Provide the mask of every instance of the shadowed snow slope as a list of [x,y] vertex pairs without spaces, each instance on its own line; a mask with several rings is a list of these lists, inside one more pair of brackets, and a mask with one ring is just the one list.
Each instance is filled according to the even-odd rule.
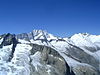
[[66,37],[64,38],[57,37],[44,31],[40,30],[33,30],[32,32],[28,33],[24,33],[16,35],[8,33],[9,34],[6,34],[0,35],[0,75],[100,75],[100,66],[99,68],[100,62],[100,35],[91,35],[86,33],[82,33],[76,34],[69,38]]

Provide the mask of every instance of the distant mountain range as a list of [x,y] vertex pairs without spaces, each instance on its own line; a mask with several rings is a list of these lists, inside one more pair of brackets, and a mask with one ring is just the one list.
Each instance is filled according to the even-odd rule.
[[86,33],[82,33],[76,34],[70,37],[67,37],[63,38],[55,36],[45,31],[41,30],[33,30],[32,32],[28,33],[24,33],[16,35],[17,34],[12,34],[8,33],[6,34],[0,35],[0,75],[100,75],[100,35],[93,35]]

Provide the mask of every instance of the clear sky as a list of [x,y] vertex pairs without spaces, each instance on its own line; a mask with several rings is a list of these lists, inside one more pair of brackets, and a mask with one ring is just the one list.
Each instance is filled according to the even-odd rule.
[[100,34],[100,0],[0,0],[0,34],[5,33],[9,33],[7,32],[18,34],[18,33],[29,32],[33,30],[34,29],[42,29],[48,31],[48,32],[53,34],[57,36],[63,36],[61,37],[70,36],[76,33],[83,33],[87,32],[91,34]]

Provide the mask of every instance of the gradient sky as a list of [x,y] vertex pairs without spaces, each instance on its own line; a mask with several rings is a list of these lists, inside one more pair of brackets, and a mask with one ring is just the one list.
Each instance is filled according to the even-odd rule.
[[96,34],[96,35],[100,34],[100,0],[0,0],[0,34],[7,33],[14,33],[16,34],[25,32],[29,32],[33,30],[34,29],[42,29],[57,36],[63,36],[61,37],[70,36],[76,33],[83,33],[87,32],[91,34]]

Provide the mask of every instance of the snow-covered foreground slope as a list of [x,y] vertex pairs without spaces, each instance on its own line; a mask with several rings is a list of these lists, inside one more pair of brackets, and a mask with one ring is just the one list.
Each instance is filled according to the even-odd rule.
[[5,34],[0,36],[0,75],[100,75],[100,39],[100,35],[92,35],[85,33],[87,34],[81,34],[83,33],[76,34],[69,38],[62,38],[54,36],[53,35],[41,30],[33,30],[33,31],[29,33],[25,33],[16,35],[10,34]]

